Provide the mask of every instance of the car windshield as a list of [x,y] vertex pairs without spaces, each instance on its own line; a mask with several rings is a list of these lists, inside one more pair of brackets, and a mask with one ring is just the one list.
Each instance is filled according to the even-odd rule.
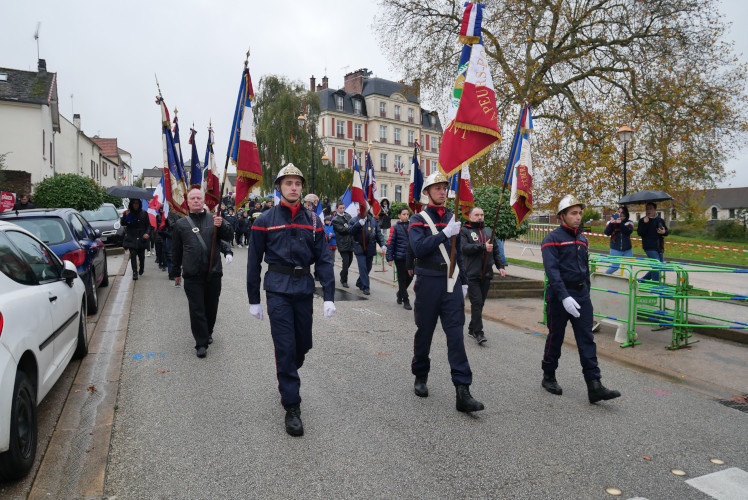
[[25,229],[42,241],[48,245],[53,245],[65,242],[71,238],[70,233],[63,221],[58,218],[35,217],[33,218],[15,218],[9,221]]
[[95,210],[85,210],[81,212],[82,216],[89,222],[98,221],[105,221],[119,219],[119,215],[114,207],[109,205],[104,205]]

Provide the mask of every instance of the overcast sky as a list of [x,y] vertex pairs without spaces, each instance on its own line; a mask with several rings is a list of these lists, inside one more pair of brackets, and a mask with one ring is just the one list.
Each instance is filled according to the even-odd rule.
[[[117,137],[119,146],[131,153],[134,173],[163,164],[159,107],[154,103],[157,92],[154,74],[158,75],[162,93],[170,112],[178,107],[183,150],[187,149],[187,137],[193,121],[198,132],[197,141],[200,158],[204,155],[209,119],[215,131],[217,160],[222,168],[245,55],[250,47],[250,70],[255,88],[264,74],[284,75],[308,85],[310,76],[328,76],[330,88],[342,87],[344,74],[365,66],[377,76],[398,81],[404,76],[385,59],[372,29],[372,20],[378,9],[375,0],[288,0],[281,2],[202,0],[162,1],[58,0],[5,1],[0,18],[0,67],[35,71],[37,67],[37,44],[33,36],[40,21],[39,57],[46,60],[48,71],[57,72],[60,112],[71,121],[73,113],[81,114],[82,129],[88,136]],[[748,150],[726,167],[739,173],[720,187],[748,186]],[[748,19],[748,3],[744,0],[723,0],[723,10],[729,20]],[[732,29],[737,51],[748,61],[748,30]]]

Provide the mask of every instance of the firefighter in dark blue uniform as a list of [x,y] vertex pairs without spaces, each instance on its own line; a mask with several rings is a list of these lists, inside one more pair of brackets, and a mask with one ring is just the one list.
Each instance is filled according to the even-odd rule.
[[[473,398],[469,390],[472,380],[472,374],[465,349],[463,331],[465,319],[464,298],[467,292],[467,285],[459,239],[460,223],[444,205],[447,198],[448,182],[445,176],[437,171],[425,179],[422,193],[428,197],[428,206],[420,213],[413,215],[409,227],[409,238],[415,260],[414,267],[416,278],[414,289],[415,293],[414,313],[417,329],[414,341],[414,353],[411,369],[415,376],[414,391],[418,397],[428,397],[427,379],[430,369],[429,353],[438,318],[447,337],[448,358],[451,369],[452,381],[456,388],[456,407],[459,412],[483,411],[484,405]],[[453,279],[448,279],[452,238],[456,238],[455,267]],[[430,222],[434,225],[433,231]]]
[[300,378],[298,372],[304,361],[306,353],[312,348],[312,314],[315,285],[310,269],[313,264],[319,275],[324,295],[323,316],[327,318],[332,316],[335,311],[333,262],[324,233],[323,223],[316,214],[304,209],[299,200],[305,183],[302,172],[291,163],[279,171],[275,184],[281,195],[280,203],[263,213],[252,226],[248,253],[247,276],[247,288],[251,315],[261,320],[263,315],[260,299],[261,268],[263,257],[268,266],[264,281],[268,314],[275,351],[277,374],[282,403],[286,411],[285,422],[286,431],[293,436],[303,436],[303,427],[300,417]]
[[582,212],[585,206],[572,195],[566,195],[558,205],[558,214],[561,224],[544,239],[541,246],[544,267],[548,282],[546,292],[548,336],[546,340],[542,364],[544,374],[541,386],[552,394],[561,395],[562,390],[555,377],[555,373],[561,353],[567,321],[571,321],[578,349],[584,377],[588,387],[588,395],[590,403],[620,397],[620,392],[606,389],[600,382],[601,375],[596,355],[596,347],[593,334],[593,309],[590,297],[590,276],[588,260],[588,241],[581,229]]

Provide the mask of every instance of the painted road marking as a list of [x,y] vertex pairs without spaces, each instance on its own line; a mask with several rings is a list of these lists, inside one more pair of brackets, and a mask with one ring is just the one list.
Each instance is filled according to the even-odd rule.
[[691,479],[687,480],[686,483],[704,493],[718,500],[745,500],[748,490],[748,472],[738,468],[734,467]]

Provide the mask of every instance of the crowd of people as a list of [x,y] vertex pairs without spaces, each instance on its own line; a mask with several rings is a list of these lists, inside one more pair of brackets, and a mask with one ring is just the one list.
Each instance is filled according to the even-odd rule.
[[[235,211],[231,197],[224,198],[215,216],[205,206],[203,193],[197,188],[188,193],[189,214],[181,218],[171,214],[165,219],[161,210],[152,229],[139,200],[133,200],[121,220],[126,229],[124,246],[129,249],[133,280],[143,273],[145,252],[154,239],[157,263],[178,286],[184,285],[197,357],[204,358],[213,340],[223,273],[222,254],[227,266],[233,261],[233,247],[248,247],[246,280],[250,316],[263,321],[266,310],[274,346],[278,387],[285,412],[284,423],[288,435],[303,436],[299,371],[312,347],[313,297],[317,280],[322,285],[324,319],[335,314],[335,255],[340,254],[339,286],[349,288],[348,271],[355,258],[359,273],[355,284],[362,295],[371,295],[370,271],[377,253],[397,272],[396,304],[414,313],[415,333],[411,369],[414,395],[424,398],[429,396],[430,347],[439,320],[447,340],[447,357],[456,394],[455,405],[459,412],[476,412],[485,408],[470,392],[473,376],[464,343],[466,298],[471,302],[467,333],[481,346],[487,342],[481,315],[496,267],[501,278],[506,275],[501,243],[484,224],[483,208],[473,207],[464,226],[445,205],[449,188],[447,179],[438,171],[425,178],[422,193],[427,202],[419,213],[411,214],[407,206],[391,213],[388,202],[380,215],[347,213],[341,200],[333,206],[324,198],[321,217],[312,197],[301,198],[306,182],[300,170],[291,164],[281,169],[274,184],[281,196],[277,206],[270,201],[255,201]],[[559,206],[560,227],[549,234],[541,245],[548,284],[548,335],[542,361],[542,387],[554,395],[563,394],[555,375],[566,325],[571,320],[591,403],[621,396],[601,384],[593,335],[586,239],[580,229],[583,204],[568,195]],[[632,226],[622,210],[609,227],[621,252],[627,251],[626,237],[631,234]],[[640,223],[640,233],[655,224],[655,234],[663,234],[656,217]],[[265,292],[265,308],[262,304],[260,284]],[[454,262],[448,255],[454,243]]]

